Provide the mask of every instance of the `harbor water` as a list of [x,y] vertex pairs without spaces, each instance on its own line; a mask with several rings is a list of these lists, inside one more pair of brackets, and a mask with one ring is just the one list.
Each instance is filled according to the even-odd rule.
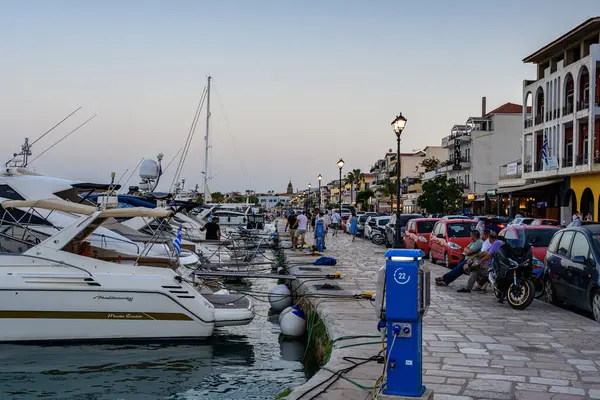
[[[182,343],[97,344],[65,345],[0,345],[0,399],[105,400],[121,399],[125,400],[158,399],[183,400],[205,399],[236,400],[270,399],[287,387],[294,387],[306,381],[310,375],[301,362],[306,348],[303,341],[281,341],[277,318],[265,319],[269,311],[269,304],[253,300],[257,315],[250,325],[217,329],[213,337],[205,341]],[[253,292],[267,292],[275,283],[271,281],[254,280],[251,287]]]

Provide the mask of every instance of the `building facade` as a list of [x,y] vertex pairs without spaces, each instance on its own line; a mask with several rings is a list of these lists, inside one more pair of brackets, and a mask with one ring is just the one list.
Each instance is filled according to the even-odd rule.
[[448,159],[440,170],[461,185],[464,191],[462,208],[467,212],[479,214],[495,213],[497,209],[497,200],[495,190],[498,184],[501,171],[498,166],[521,159],[522,117],[522,106],[514,103],[506,103],[488,113],[486,109],[486,97],[482,101],[482,112],[480,117],[469,117],[465,124],[454,125],[450,134],[442,139],[442,146],[448,150]]
[[[594,220],[598,221],[600,193],[600,87],[600,17],[593,17],[525,58],[522,62],[535,64],[537,72],[537,79],[523,81],[522,152],[520,166],[516,179],[507,180],[498,188],[499,193],[506,193],[511,199],[526,197],[530,199],[525,208],[532,213],[554,218],[569,222],[574,211],[579,210],[584,214],[591,213]],[[533,108],[531,113],[525,108],[529,102]]]

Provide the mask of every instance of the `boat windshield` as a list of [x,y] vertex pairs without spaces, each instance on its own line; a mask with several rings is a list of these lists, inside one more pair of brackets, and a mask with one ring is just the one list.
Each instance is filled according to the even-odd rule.
[[48,235],[19,226],[15,225],[4,225],[0,227],[0,253],[20,254],[28,250],[32,247],[40,243],[49,237]]

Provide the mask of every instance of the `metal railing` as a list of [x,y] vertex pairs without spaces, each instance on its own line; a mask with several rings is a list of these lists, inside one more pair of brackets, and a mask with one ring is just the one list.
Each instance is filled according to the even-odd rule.
[[535,117],[534,121],[535,125],[538,125],[544,122],[543,115],[539,115]]
[[526,161],[523,165],[523,172],[526,173],[532,172],[532,165],[531,161]]
[[576,165],[583,165],[588,163],[588,154],[586,153],[582,154],[577,155],[576,160]]
[[577,111],[582,111],[580,110],[588,109],[589,107],[589,102],[579,100],[581,101],[577,101],[576,107],[577,105]]
[[563,106],[562,110],[562,114],[563,116],[568,115],[572,113],[573,113],[573,103],[569,103],[564,106]]
[[572,167],[574,163],[574,159],[572,157],[568,157],[562,159],[561,167]]
[[526,118],[524,122],[524,128],[528,128],[533,126],[533,118],[529,117],[530,118]]

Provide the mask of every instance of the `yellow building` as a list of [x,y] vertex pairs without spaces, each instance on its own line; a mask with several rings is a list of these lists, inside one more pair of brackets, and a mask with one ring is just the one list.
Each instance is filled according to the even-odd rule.
[[578,210],[583,213],[591,212],[594,221],[600,221],[598,215],[600,212],[600,172],[596,173],[577,175],[572,175],[570,178],[570,189],[569,193],[571,197],[572,210]]

